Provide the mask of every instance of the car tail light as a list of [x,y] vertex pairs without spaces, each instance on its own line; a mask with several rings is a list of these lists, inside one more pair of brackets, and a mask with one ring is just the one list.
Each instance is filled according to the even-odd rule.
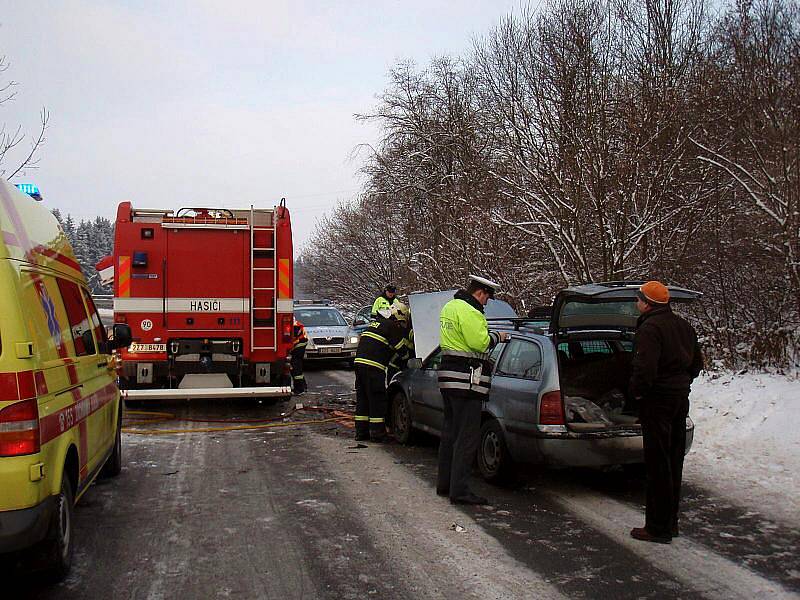
[[288,343],[292,341],[293,317],[291,316],[282,316],[282,338],[284,342]]
[[560,390],[545,393],[542,397],[540,402],[539,419],[539,423],[543,425],[565,425],[565,417],[563,404]]
[[36,398],[15,403],[0,410],[0,456],[9,457],[37,453],[40,449],[38,406]]

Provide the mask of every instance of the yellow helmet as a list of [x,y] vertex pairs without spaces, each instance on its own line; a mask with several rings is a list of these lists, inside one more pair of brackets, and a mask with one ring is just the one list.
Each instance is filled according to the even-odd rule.
[[410,312],[407,305],[399,301],[395,301],[391,307],[391,316],[400,321],[408,321],[410,316]]

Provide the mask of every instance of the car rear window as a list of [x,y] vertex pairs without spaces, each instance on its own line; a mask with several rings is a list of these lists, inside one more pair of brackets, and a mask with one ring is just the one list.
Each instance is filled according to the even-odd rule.
[[611,354],[615,352],[628,352],[632,351],[633,343],[626,341],[615,341],[611,342],[603,340],[585,340],[581,341],[564,342],[557,345],[558,351],[565,354],[568,358],[574,358],[595,355],[604,355]]
[[584,302],[573,300],[565,303],[561,308],[558,322],[560,327],[565,328],[574,327],[615,326],[634,327],[640,314],[637,308],[635,299],[618,299],[613,301],[599,302]]

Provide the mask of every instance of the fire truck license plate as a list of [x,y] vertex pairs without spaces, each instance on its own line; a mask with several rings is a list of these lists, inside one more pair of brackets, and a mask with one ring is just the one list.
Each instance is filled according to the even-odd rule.
[[166,344],[151,344],[131,343],[127,350],[131,353],[154,352],[166,352]]
[[338,346],[334,347],[328,347],[320,348],[320,353],[324,354],[331,353],[340,353],[342,350],[342,348]]

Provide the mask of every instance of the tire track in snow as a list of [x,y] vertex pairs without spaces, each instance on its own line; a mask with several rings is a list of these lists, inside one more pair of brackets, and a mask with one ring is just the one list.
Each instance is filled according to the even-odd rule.
[[[372,533],[371,537],[391,561],[393,571],[404,574],[416,589],[427,590],[423,598],[535,598],[540,599],[561,598],[563,594],[540,575],[515,559],[469,515],[450,505],[446,499],[436,497],[431,488],[403,466],[397,464],[392,455],[376,445],[354,452],[346,452],[346,441],[312,433],[309,437],[331,474],[349,482],[344,490],[350,496],[349,503],[358,507],[362,518]],[[461,533],[449,529],[455,521],[467,530]]]
[[587,524],[614,539],[623,547],[648,561],[710,598],[750,600],[754,598],[786,598],[797,597],[795,592],[754,572],[745,566],[737,564],[705,546],[684,537],[675,539],[670,545],[648,543],[635,540],[629,536],[629,530],[643,522],[643,513],[622,502],[606,498],[593,491],[587,491],[566,485],[547,488],[546,493],[557,503]]

